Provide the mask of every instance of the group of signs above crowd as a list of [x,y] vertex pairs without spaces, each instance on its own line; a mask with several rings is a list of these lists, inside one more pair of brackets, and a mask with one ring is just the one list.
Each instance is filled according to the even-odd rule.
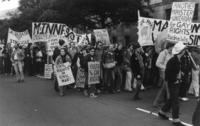
[[167,20],[156,19],[150,18],[140,17],[139,15],[138,26],[138,35],[139,37],[138,42],[139,42],[141,46],[145,46],[154,45],[154,44],[156,40],[163,31],[167,34],[167,39],[174,42],[182,42],[187,45],[190,46],[200,46],[200,23],[192,23],[193,15],[194,15],[195,3],[193,2],[174,2],[172,8],[171,17],[169,21]]
[[[17,32],[9,28],[8,32],[8,36],[7,43],[10,43],[12,48],[15,44],[19,44],[26,47],[29,43],[42,42],[47,42],[47,53],[50,55],[54,54],[53,53],[53,51],[58,45],[59,40],[62,39],[65,41],[65,44],[73,43],[75,46],[84,45],[89,45],[87,44],[91,43],[91,33],[89,34],[78,34],[76,33],[66,25],[64,24],[55,23],[39,22],[33,22],[32,25],[32,38],[31,38],[29,33],[28,30],[27,30],[23,32]],[[96,39],[96,41],[100,41],[105,45],[109,45],[110,43],[109,35],[107,29],[98,29],[93,31]]]

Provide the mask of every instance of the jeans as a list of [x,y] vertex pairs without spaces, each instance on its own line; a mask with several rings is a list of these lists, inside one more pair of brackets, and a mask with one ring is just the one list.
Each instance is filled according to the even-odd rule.
[[168,84],[170,95],[170,97],[162,108],[161,110],[164,112],[169,112],[170,110],[171,108],[172,110],[172,118],[175,119],[179,119],[179,97],[180,83],[179,84],[169,83]]
[[121,66],[116,66],[114,72],[115,70],[115,85],[116,83],[115,88],[117,90],[121,90],[122,82],[122,71],[123,67]]
[[23,66],[23,61],[14,61],[14,68],[17,80],[24,80]]
[[104,88],[110,91],[113,91],[115,87],[114,84],[114,70],[113,72],[114,69],[113,68],[107,69],[109,68],[105,68],[104,71],[104,78],[103,76],[104,82]]

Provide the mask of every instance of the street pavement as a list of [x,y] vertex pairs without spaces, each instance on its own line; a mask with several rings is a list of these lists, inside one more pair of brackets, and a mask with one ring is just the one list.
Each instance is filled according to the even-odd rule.
[[[98,98],[94,99],[83,96],[82,93],[75,90],[69,89],[64,97],[60,97],[53,89],[53,81],[49,80],[42,79],[34,77],[26,77],[25,82],[20,84],[15,81],[14,77],[10,76],[5,76],[1,75],[0,78],[0,126],[170,126],[173,124],[169,121],[162,120],[155,116],[138,110],[136,108],[144,109],[149,111],[157,113],[158,110],[152,107],[152,102],[156,94],[158,89],[150,89],[145,91],[141,93],[142,101],[133,101],[133,93],[124,92],[117,94],[101,94]],[[187,123],[191,124],[192,113],[193,113],[196,103],[194,97],[188,102],[181,102],[181,107],[180,116],[183,121]]]

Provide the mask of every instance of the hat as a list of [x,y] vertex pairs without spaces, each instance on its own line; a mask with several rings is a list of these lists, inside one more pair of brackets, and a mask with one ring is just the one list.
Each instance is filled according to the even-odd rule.
[[182,52],[186,47],[187,46],[182,43],[184,42],[178,42],[178,44],[177,42],[172,50],[172,54],[175,55],[176,55]]

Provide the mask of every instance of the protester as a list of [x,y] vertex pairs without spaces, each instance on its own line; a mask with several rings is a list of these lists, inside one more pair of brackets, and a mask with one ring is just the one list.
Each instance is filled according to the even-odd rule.
[[4,62],[3,58],[4,59],[3,53],[3,49],[4,48],[0,47],[0,74],[3,74],[4,73],[3,69],[4,70],[3,66]]
[[199,65],[194,66],[193,64],[192,73],[192,80],[191,85],[189,89],[189,94],[194,94],[196,98],[199,98],[199,87],[200,89],[199,82],[199,72],[200,70]]
[[134,51],[130,60],[131,60],[131,67],[133,74],[135,82],[134,83],[136,84],[135,89],[136,87],[136,92],[134,96],[134,100],[140,100],[141,98],[139,96],[140,90],[141,92],[141,87],[143,82],[144,72],[144,64],[142,54],[143,51],[139,45],[137,45],[134,47]]
[[23,52],[22,49],[20,49],[19,45],[15,45],[14,48],[14,50],[11,57],[11,60],[14,66],[14,69],[16,74],[17,82],[24,82],[24,76],[23,67],[24,61],[23,63],[24,57],[25,57]]
[[154,106],[157,107],[161,106],[166,100],[167,99],[169,98],[169,93],[167,84],[165,80],[165,72],[166,66],[169,60],[173,57],[172,53],[172,49],[174,45],[173,43],[169,43],[166,45],[166,49],[162,51],[159,55],[157,60],[156,65],[159,69],[159,73],[160,77],[159,80],[159,84],[157,85],[161,86],[161,88],[158,93],[153,103]]
[[[71,66],[71,59],[65,48],[61,48],[60,51],[60,55],[58,55],[55,61],[55,65],[59,65],[65,63],[69,63]],[[58,82],[56,79],[54,85],[55,83],[55,90],[58,91],[59,91],[59,95],[62,96],[64,96],[64,86],[58,86]]]
[[183,55],[184,55],[186,46],[181,42],[178,42],[174,47],[172,51],[172,53],[174,56],[168,61],[165,72],[165,80],[167,81],[170,94],[170,97],[161,109],[158,114],[159,114],[159,117],[163,118],[161,119],[169,120],[169,118],[166,113],[170,111],[170,108],[172,108],[172,119],[173,125],[178,126],[184,126],[181,122],[179,118],[179,95],[181,80],[181,64],[180,60]]

